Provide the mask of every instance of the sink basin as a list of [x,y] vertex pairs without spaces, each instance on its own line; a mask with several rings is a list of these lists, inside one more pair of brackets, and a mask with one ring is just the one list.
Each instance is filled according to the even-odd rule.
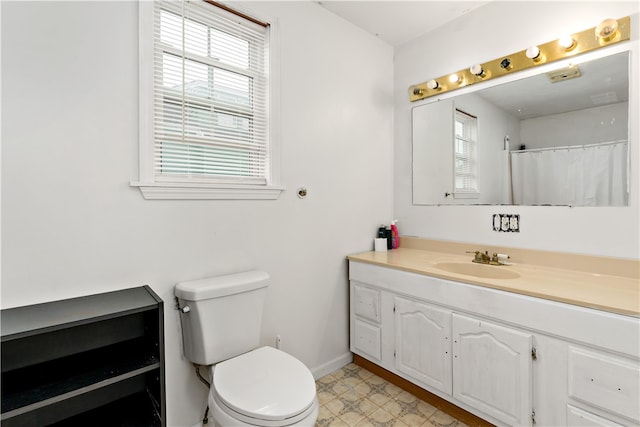
[[512,279],[519,278],[520,274],[509,269],[505,266],[496,266],[479,264],[470,262],[466,263],[456,262],[443,262],[435,265],[436,268],[452,273],[460,274],[469,276],[496,279]]

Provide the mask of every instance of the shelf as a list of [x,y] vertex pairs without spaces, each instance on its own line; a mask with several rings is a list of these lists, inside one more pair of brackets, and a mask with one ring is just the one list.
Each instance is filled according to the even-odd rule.
[[158,304],[162,302],[148,287],[140,287],[99,294],[80,297],[76,298],[2,310],[0,327],[3,343],[10,340],[80,325],[97,321],[101,319],[116,317],[156,308]]
[[[4,378],[2,397],[2,420],[41,407],[90,391],[148,372],[159,367],[159,359],[153,355],[147,358],[142,360],[130,358],[108,364],[104,363],[97,366],[81,366],[70,375],[66,374],[64,369],[60,369],[50,374],[43,372],[50,368],[56,370],[56,366],[27,368],[35,371],[22,382],[20,378],[21,372],[16,372],[9,377]],[[13,387],[9,390],[5,390],[5,384],[8,382],[21,385]],[[68,365],[72,363],[64,363]]]
[[[142,391],[118,400],[90,411],[77,415],[55,424],[49,427],[75,427],[80,426],[103,427],[161,427],[162,425],[157,405],[154,398],[150,396],[146,391]],[[129,414],[127,419],[122,418],[121,414]]]
[[[163,301],[147,286],[126,290],[6,310],[2,310],[2,342],[1,421],[3,427],[54,425],[165,426],[163,311]],[[72,421],[87,416],[92,422],[76,423]],[[125,412],[116,408],[128,407]],[[98,424],[104,420],[112,420],[102,424]]]

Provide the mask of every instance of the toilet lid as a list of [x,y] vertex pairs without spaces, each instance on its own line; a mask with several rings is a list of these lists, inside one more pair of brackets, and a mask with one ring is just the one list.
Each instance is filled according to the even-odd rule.
[[292,356],[279,350],[269,347],[263,347],[217,364],[214,369],[213,378],[213,387],[222,401],[233,410],[250,417],[265,420],[280,420],[293,417],[310,407],[315,401],[315,384],[312,374],[304,364]]

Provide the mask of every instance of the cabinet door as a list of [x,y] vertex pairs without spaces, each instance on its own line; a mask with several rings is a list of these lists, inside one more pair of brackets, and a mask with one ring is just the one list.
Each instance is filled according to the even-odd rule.
[[357,316],[364,318],[378,324],[380,323],[380,291],[355,284],[353,284],[354,312]]
[[452,386],[451,365],[451,311],[434,306],[402,298],[396,296],[395,301],[396,354],[395,363],[398,370],[428,385],[450,394]]
[[532,401],[532,335],[517,330],[486,322],[479,319],[453,314],[453,396],[463,402],[488,414],[509,425],[531,425]]
[[380,328],[369,324],[356,318],[354,321],[354,335],[352,338],[352,342],[355,352],[360,354],[363,353],[377,360],[381,360],[381,333]]

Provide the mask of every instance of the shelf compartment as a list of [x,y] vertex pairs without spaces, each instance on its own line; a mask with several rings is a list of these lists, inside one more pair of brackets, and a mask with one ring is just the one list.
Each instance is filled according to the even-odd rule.
[[[21,413],[6,419],[2,419],[2,427],[39,427],[62,421],[86,412],[96,410],[131,395],[144,392],[145,388],[145,379],[144,374],[132,372],[130,378],[120,378],[115,382],[108,384],[106,380],[99,388],[88,387],[74,391],[58,397],[62,399],[52,399],[46,402],[46,406],[31,405],[27,411],[20,411]],[[118,417],[125,419],[133,414],[127,413],[110,414],[112,420]]]
[[74,355],[2,374],[2,420],[29,410],[48,405],[72,397],[77,394],[106,386],[113,383],[159,367],[159,360],[157,352],[151,350],[143,340],[133,340],[93,351]]
[[114,318],[77,326],[66,329],[56,330],[38,335],[24,337],[3,342],[2,365],[2,372],[10,371],[79,353],[88,351],[144,336],[148,317],[145,312],[127,316]]
[[[158,427],[162,426],[162,421],[158,409],[150,395],[147,389],[108,403],[108,404],[69,418],[55,424],[49,427],[75,427],[80,426],[103,427]],[[127,419],[123,419],[122,414],[127,414]]]

